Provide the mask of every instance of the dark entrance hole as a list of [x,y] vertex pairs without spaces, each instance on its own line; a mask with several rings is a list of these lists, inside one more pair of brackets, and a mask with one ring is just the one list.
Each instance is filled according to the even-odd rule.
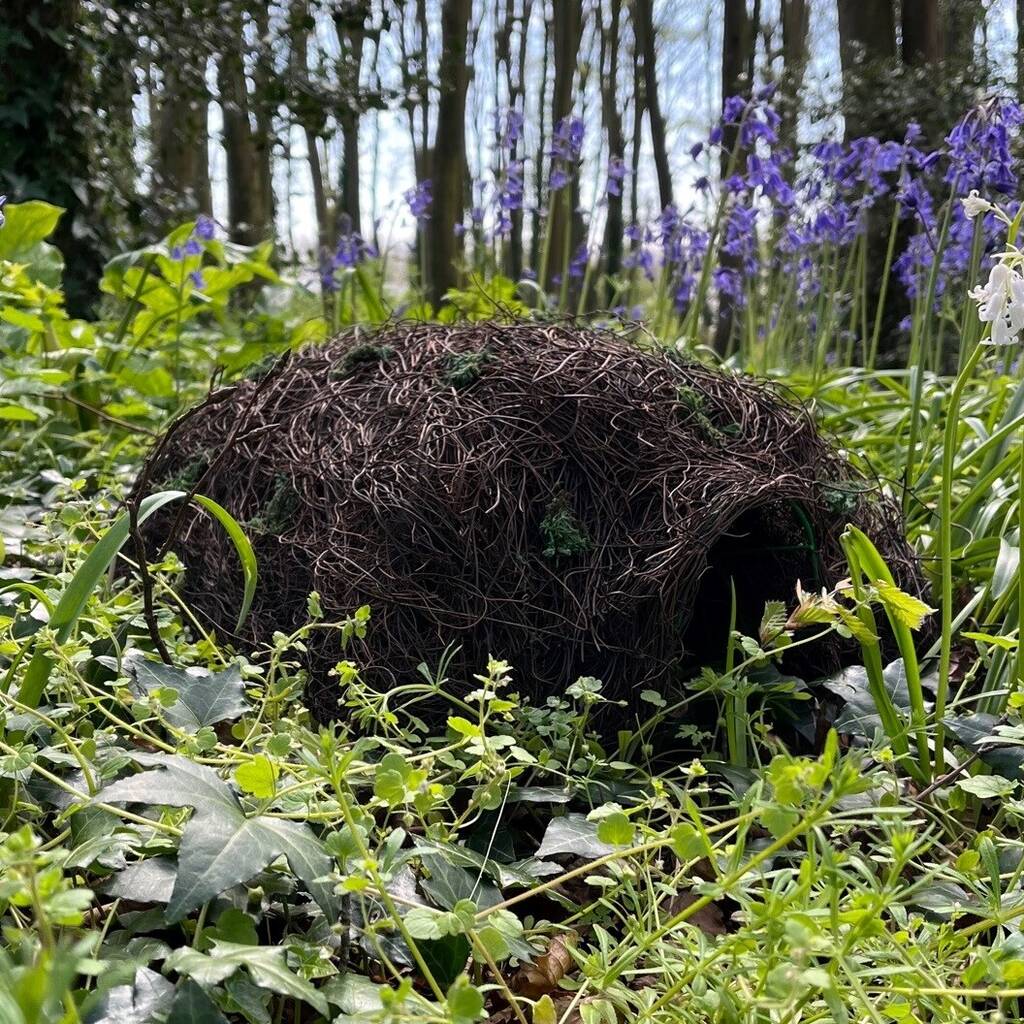
[[[780,600],[792,608],[797,580],[808,590],[820,589],[822,572],[814,535],[803,509],[790,503],[773,503],[751,509],[741,514],[713,544],[692,605],[692,615],[683,637],[683,666],[685,671],[696,670],[704,666],[722,667],[726,650],[732,603],[731,580],[735,587],[736,601],[736,629],[748,636],[757,637],[766,601]],[[808,655],[794,653],[789,669],[797,672],[797,664],[805,658],[814,661],[813,649]]]

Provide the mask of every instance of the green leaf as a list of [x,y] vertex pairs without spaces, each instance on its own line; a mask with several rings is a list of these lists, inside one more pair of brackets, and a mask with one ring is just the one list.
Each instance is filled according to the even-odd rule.
[[136,971],[132,984],[115,986],[106,991],[102,997],[84,1016],[83,1024],[148,1024],[165,1005],[174,986],[159,974],[145,967],[139,967]]
[[959,779],[956,784],[960,789],[980,799],[997,799],[1004,798],[1012,794],[1017,789],[1017,783],[1012,780],[993,775],[977,775]]
[[616,811],[599,821],[597,831],[597,837],[599,842],[615,846],[627,846],[632,843],[635,832],[635,826],[622,811]]
[[168,857],[152,857],[130,865],[112,876],[102,887],[102,891],[108,895],[142,903],[167,903],[171,897],[176,877],[176,866]]
[[0,259],[24,263],[32,254],[32,250],[52,234],[64,210],[59,207],[40,201],[30,201],[22,203],[4,206],[5,224],[0,230]]
[[47,325],[40,317],[21,310],[16,307],[9,305],[0,310],[0,318],[15,326],[34,333],[41,333],[45,331]]
[[413,907],[404,915],[404,923],[407,930],[413,939],[438,940],[454,933],[451,930],[451,914],[440,911],[427,907]]
[[876,590],[884,607],[899,623],[912,630],[918,630],[927,616],[936,610],[919,599],[902,591],[896,586],[884,580],[876,580],[871,583]]
[[462,867],[443,853],[421,853],[421,863],[431,877],[421,880],[421,889],[434,903],[451,911],[461,900],[473,900],[481,909],[493,906],[501,901],[501,893],[495,886],[481,878],[481,870]]
[[217,940],[207,955],[188,947],[182,947],[172,953],[165,962],[166,968],[191,977],[202,985],[216,985],[232,975],[241,967],[245,968],[256,985],[281,995],[302,1000],[324,1015],[328,1015],[327,1000],[311,984],[295,975],[287,968],[284,948],[241,945]]
[[213,770],[176,755],[154,755],[135,752],[134,759],[158,769],[120,780],[103,789],[96,799],[106,802],[135,802],[195,809],[182,834],[178,857],[178,872],[166,912],[167,922],[174,922],[232,886],[247,881],[282,855],[331,922],[335,919],[337,908],[331,884],[325,880],[334,866],[323,846],[304,823],[264,816],[246,817],[234,794]]
[[242,790],[260,799],[270,799],[276,791],[277,771],[273,763],[264,755],[257,755],[249,761],[238,766],[234,773],[235,780]]
[[558,1016],[555,1006],[549,994],[544,994],[534,1005],[532,1017],[533,1024],[557,1024]]
[[244,684],[239,666],[235,663],[219,673],[200,667],[181,668],[145,659],[139,652],[134,652],[125,659],[126,668],[140,692],[149,694],[158,689],[173,688],[178,694],[178,700],[163,713],[169,723],[190,733],[197,733],[201,727],[237,718],[249,710],[250,706],[244,695]]
[[213,1002],[196,982],[187,978],[178,988],[166,1024],[227,1024],[226,1019]]
[[572,854],[587,859],[596,859],[616,851],[615,847],[599,839],[597,823],[589,821],[584,815],[575,813],[550,820],[536,856],[541,859],[559,854]]
[[471,948],[469,940],[464,934],[455,934],[436,940],[420,940],[417,944],[420,953],[438,984],[443,987],[451,985],[466,968]]
[[470,1024],[482,1015],[484,1007],[484,996],[470,982],[467,976],[463,973],[447,991],[446,1000],[453,1024]]
[[[94,546],[62,594],[50,618],[49,626],[55,632],[58,644],[66,641],[90,596],[128,538],[130,523],[129,515],[125,511],[113,524]],[[242,605],[236,629],[240,629],[251,606],[257,581],[255,553],[244,533],[227,511],[211,499],[195,494],[194,499],[224,526],[235,546],[241,560],[245,582]],[[48,652],[36,649],[20,685],[18,699],[32,709],[38,705],[50,673],[52,660]],[[187,491],[167,490],[149,496],[140,503],[137,519],[139,525],[168,503],[187,497]]]

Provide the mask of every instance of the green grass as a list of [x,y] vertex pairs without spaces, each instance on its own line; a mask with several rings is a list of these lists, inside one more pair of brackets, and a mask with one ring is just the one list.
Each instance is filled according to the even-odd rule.
[[[174,590],[182,569],[173,553],[150,567],[152,609],[137,584],[108,569],[134,556],[121,503],[155,434],[207,388],[215,363],[237,376],[268,355],[327,335],[313,298],[279,281],[264,252],[219,247],[201,257],[213,297],[194,294],[163,246],[124,258],[108,270],[104,316],[87,326],[66,319],[58,289],[33,277],[32,265],[0,264],[1,533],[6,547],[0,571],[0,1020],[14,1024],[132,1021],[273,1024],[328,1021],[523,1022],[955,1022],[1018,1018],[1024,1006],[1024,874],[1019,557],[1024,390],[1008,359],[971,347],[957,386],[923,359],[906,369],[865,371],[786,349],[785,327],[732,362],[776,374],[811,406],[822,428],[905,507],[908,531],[934,584],[942,637],[926,652],[914,639],[926,607],[899,593],[867,537],[848,531],[849,580],[767,610],[758,637],[723,636],[722,661],[677,693],[646,692],[618,735],[598,737],[592,724],[604,700],[599,680],[581,679],[539,708],[518,699],[516,667],[495,658],[473,682],[432,664],[385,694],[365,685],[354,652],[336,670],[348,714],[333,730],[318,729],[301,706],[303,647],[314,633],[334,630],[343,644],[373,635],[372,608],[329,623],[311,594],[308,624],[258,650],[235,650],[204,630]],[[774,673],[775,653],[835,630],[859,640],[864,662],[823,686]],[[344,291],[345,318],[383,319],[387,306],[366,266]],[[570,557],[583,542],[564,508],[544,519],[554,558]],[[244,528],[196,495],[235,540],[247,579],[244,615],[257,573]],[[439,316],[494,315],[483,290],[457,295]],[[260,277],[271,291],[266,306],[240,313],[234,290]],[[904,662],[886,666],[875,633],[883,617],[892,625]],[[668,344],[679,328],[656,295],[650,298]],[[449,710],[429,726],[419,718],[426,700]],[[147,620],[154,620],[171,665],[160,662]],[[142,512],[184,494],[154,493]],[[800,741],[793,721],[822,726]]]

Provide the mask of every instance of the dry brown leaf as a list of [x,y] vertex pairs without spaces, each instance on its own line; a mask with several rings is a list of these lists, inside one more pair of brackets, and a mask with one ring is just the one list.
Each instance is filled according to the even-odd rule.
[[[688,918],[687,923],[700,928],[706,935],[724,935],[728,932],[726,915],[720,906],[712,902],[703,907]],[[701,898],[695,892],[688,891],[675,895],[667,906],[668,913],[673,916],[688,908]]]
[[578,941],[578,935],[574,932],[567,932],[553,938],[546,952],[540,956],[531,964],[523,964],[512,979],[512,988],[517,993],[531,999],[538,999],[543,995],[557,991],[559,982],[572,968],[574,961],[569,950]]

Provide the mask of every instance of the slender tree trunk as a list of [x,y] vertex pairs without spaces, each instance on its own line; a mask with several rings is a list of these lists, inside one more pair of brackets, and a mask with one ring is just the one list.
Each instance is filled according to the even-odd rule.
[[[321,256],[332,249],[334,244],[333,225],[319,151],[319,136],[312,117],[300,109],[298,119],[305,136],[307,162],[309,167],[318,235],[318,250]],[[290,10],[291,62],[291,75],[300,94],[308,94],[310,90],[308,86],[308,36],[311,21],[309,13],[308,0],[293,0]]]
[[[532,0],[505,0],[504,17],[496,34],[496,53],[499,65],[504,64],[506,72],[506,84],[509,110],[523,113],[525,95],[524,90],[524,72],[527,56],[528,29]],[[519,281],[523,270],[523,235],[524,217],[522,206],[509,212],[510,227],[508,241],[503,255],[505,273],[514,281]],[[521,159],[523,142],[521,138],[506,155],[510,161]],[[517,45],[513,49],[514,38]]]
[[441,13],[442,43],[438,78],[439,94],[435,140],[432,153],[433,200],[427,234],[428,240],[429,296],[435,307],[440,305],[446,292],[457,284],[456,265],[459,249],[455,228],[462,218],[464,179],[466,160],[465,133],[465,113],[470,74],[468,42],[472,0],[444,0]]
[[547,100],[551,40],[550,21],[546,15],[546,6],[544,6],[544,27],[540,84],[538,103],[538,126],[537,145],[534,157],[534,193],[535,197],[531,221],[531,243],[530,260],[532,268],[538,272],[542,230],[547,230],[547,225],[542,226],[542,209],[545,192],[544,162],[545,142],[548,136],[548,127],[546,121],[548,107]]
[[845,135],[847,140],[869,134],[888,135],[893,131],[885,104],[879,100],[880,77],[890,73],[897,63],[894,0],[837,0],[841,64],[844,98]]
[[[619,105],[618,84],[620,35],[620,5],[616,0],[612,0],[608,26],[601,25],[602,53],[602,114],[608,141],[609,165],[615,160],[624,161],[625,153],[621,111]],[[611,277],[616,276],[621,268],[624,236],[622,182],[618,188],[608,193],[604,241],[605,274]]]
[[341,51],[338,67],[339,86],[344,97],[338,117],[342,133],[342,158],[341,163],[338,214],[346,218],[350,230],[361,233],[359,138],[361,111],[361,75],[366,35],[366,27],[370,12],[369,0],[358,0],[335,8],[333,17]]
[[[732,95],[748,95],[751,86],[750,71],[754,46],[753,25],[748,17],[745,0],[725,0],[723,11],[723,36],[721,66],[721,90],[723,102]],[[723,355],[728,352],[734,324],[734,304],[730,295],[720,292],[718,298],[718,313],[714,341],[716,351]],[[727,123],[723,129],[720,168],[723,179],[738,144],[737,125]],[[739,258],[721,251],[719,261],[722,268],[737,273],[741,270]]]
[[[574,94],[573,90],[582,32],[582,0],[562,0],[554,6],[553,36],[554,56],[554,78],[551,103],[551,131],[555,131],[559,122],[572,115]],[[578,202],[578,169],[568,169],[573,180],[555,195],[548,227],[548,259],[546,287],[552,288],[556,279],[563,274],[572,248],[572,218]]]
[[642,149],[642,127],[645,110],[644,84],[639,53],[639,44],[636,38],[634,24],[634,35],[632,51],[633,77],[633,110],[631,140],[630,187],[630,224],[636,226],[639,222],[639,172]]
[[638,49],[642,57],[644,88],[644,104],[648,113],[653,153],[659,188],[659,197],[662,208],[673,204],[673,189],[667,148],[665,120],[661,110],[656,71],[656,38],[653,17],[653,0],[634,0],[633,8],[634,26]]
[[274,234],[275,214],[275,203],[273,173],[273,153],[274,137],[273,114],[276,103],[273,94],[276,90],[276,85],[273,61],[273,42],[271,38],[269,0],[260,0],[251,6],[257,36],[256,57],[253,78],[255,87],[253,101],[256,130],[255,142],[260,180],[260,191],[265,204],[264,215],[270,234]]
[[[942,5],[940,22],[942,37],[942,52],[949,60],[954,70],[962,72],[976,62],[975,47],[974,43],[977,30],[984,20],[985,5],[976,0],[946,0]],[[1022,23],[1021,15],[1024,4],[1019,0],[1016,5],[1018,30]],[[1018,40],[1018,52],[1021,46]]]
[[[732,96],[749,94],[751,82],[748,76],[750,56],[753,45],[752,26],[746,10],[746,0],[724,0],[723,13],[723,34],[721,64],[721,93],[723,101]],[[737,126],[727,125],[724,129],[721,159],[723,175],[736,143]]]
[[1015,53],[1016,61],[1016,84],[1018,100],[1024,97],[1024,0],[1016,0],[1016,49]]
[[264,193],[265,181],[261,168],[261,156],[250,119],[250,106],[243,57],[246,47],[241,11],[231,8],[228,42],[218,61],[218,86],[223,119],[224,144],[226,153],[229,230],[232,240],[248,245],[254,245],[268,237],[271,229],[268,219],[269,203]]
[[938,63],[943,58],[941,23],[938,0],[902,0],[901,18],[902,36],[902,44],[901,49],[903,62],[908,66],[915,67]]
[[203,68],[189,81],[177,66],[180,56],[167,56],[161,63],[163,82],[159,103],[159,122],[156,143],[155,164],[156,200],[161,208],[175,211],[174,218],[182,209],[210,214],[212,205],[208,156],[208,109],[209,97]]
[[795,154],[797,150],[797,126],[801,104],[801,95],[808,57],[807,48],[810,9],[807,0],[782,0],[781,18],[782,22],[783,69],[782,93],[780,100],[781,111],[780,142]]

